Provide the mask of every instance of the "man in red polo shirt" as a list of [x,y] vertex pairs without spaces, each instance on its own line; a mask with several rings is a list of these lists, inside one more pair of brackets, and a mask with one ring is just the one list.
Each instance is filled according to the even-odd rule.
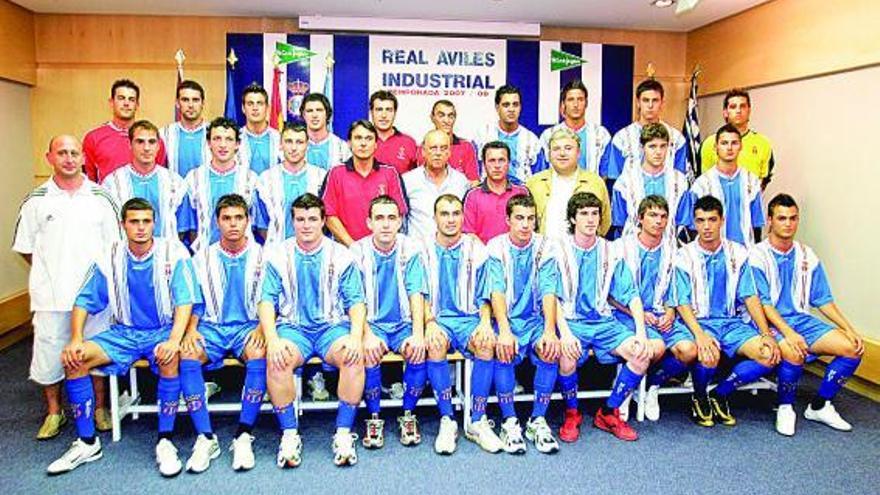
[[[432,107],[431,119],[435,129],[446,132],[450,137],[452,144],[450,152],[449,165],[453,168],[464,174],[474,186],[479,182],[479,166],[477,160],[476,148],[473,143],[454,134],[454,126],[457,116],[454,104],[448,100],[438,100]],[[418,165],[424,165],[425,158],[419,149]]]
[[376,128],[368,120],[357,120],[351,124],[348,134],[349,143],[353,156],[341,166],[333,167],[328,173],[321,191],[321,196],[325,204],[327,221],[326,225],[336,240],[347,246],[371,233],[366,222],[369,215],[369,204],[372,199],[381,195],[388,195],[396,201],[400,209],[401,216],[405,216],[408,210],[403,185],[399,175],[393,167],[380,163],[375,157],[378,135]]
[[513,196],[520,194],[530,194],[524,186],[512,184],[508,178],[508,173],[510,165],[510,150],[507,144],[501,141],[492,141],[483,146],[482,155],[486,176],[483,182],[469,190],[464,199],[464,218],[463,231],[467,233],[475,233],[485,244],[492,238],[503,233],[507,232],[506,213],[506,206],[509,199]]
[[380,90],[373,93],[370,98],[370,114],[371,120],[377,131],[378,135],[377,148],[374,156],[379,162],[393,166],[401,176],[417,166],[418,146],[413,138],[395,128],[394,123],[398,106],[397,97],[392,93],[385,90]]
[[[113,116],[111,120],[91,130],[84,136],[83,143],[84,164],[83,169],[90,180],[100,183],[113,171],[131,162],[132,158],[131,145],[127,130],[136,119],[136,114],[139,104],[139,87],[133,81],[126,79],[119,79],[112,84],[109,102]],[[167,162],[164,145],[160,140],[156,162],[163,165]]]

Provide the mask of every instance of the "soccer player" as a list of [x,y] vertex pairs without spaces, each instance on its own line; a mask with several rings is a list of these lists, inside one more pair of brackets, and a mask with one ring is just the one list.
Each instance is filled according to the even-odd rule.
[[[415,408],[430,373],[441,417],[453,418],[449,369],[445,354],[432,353],[427,363],[424,330],[424,308],[428,290],[421,243],[398,233],[403,223],[396,201],[387,196],[379,196],[371,201],[368,226],[373,233],[350,246],[355,259],[364,277],[368,325],[364,339],[366,362],[364,396],[368,413],[363,445],[368,448],[381,448],[384,444],[384,421],[379,418],[381,393],[381,358],[389,350],[400,354],[406,361],[403,377],[403,415],[397,419],[400,425],[400,442],[404,445],[418,445],[421,439]],[[441,452],[453,438],[438,437],[434,448]]]
[[[429,279],[430,303],[426,308],[426,320],[425,333],[430,355],[439,356],[445,354],[451,346],[473,361],[471,376],[471,422],[465,432],[466,437],[479,445],[482,449],[492,453],[502,450],[504,445],[492,429],[492,425],[486,417],[486,406],[493,379],[494,363],[495,333],[491,323],[489,270],[485,246],[474,236],[462,235],[463,204],[457,196],[447,194],[439,197],[435,203],[435,217],[437,232],[434,239],[426,240],[426,265]],[[450,454],[454,452],[457,435],[457,422],[444,416],[441,420],[439,436],[453,439],[441,453]]]
[[[731,124],[725,124],[715,134],[715,143],[718,160],[716,166],[704,173],[690,186],[691,205],[704,196],[710,195],[720,200],[726,214],[722,232],[723,237],[749,247],[761,239],[761,228],[766,224],[762,208],[762,195],[759,180],[750,172],[740,167],[736,161],[742,146],[740,131]],[[691,218],[691,228],[697,230]]]
[[[508,201],[516,195],[529,194],[528,190],[525,186],[513,183],[509,173],[511,161],[509,156],[511,150],[505,142],[501,141],[486,142],[482,147],[482,161],[485,172],[485,178],[479,185],[469,190],[464,198],[464,218],[463,231],[467,233],[474,233],[485,243],[508,230],[506,209]],[[408,186],[407,190],[412,191]]]
[[[559,359],[559,385],[566,404],[564,421],[559,433],[560,441],[573,442],[578,439],[583,418],[578,410],[577,389],[578,383],[577,368],[587,361],[591,348],[600,364],[624,363],[614,383],[611,394],[594,416],[594,426],[610,433],[621,440],[636,441],[639,434],[620,417],[619,408],[640,382],[648,367],[652,350],[647,341],[643,309],[637,286],[618,246],[598,236],[602,208],[606,207],[594,193],[579,192],[574,194],[568,202],[569,235],[561,239],[557,259],[562,281],[562,295],[557,314],[561,353]],[[618,321],[613,315],[609,297],[628,308],[635,323],[635,333]]]
[[[30,310],[34,313],[32,321],[34,337],[29,377],[42,388],[47,408],[47,415],[36,436],[39,441],[57,437],[67,420],[61,406],[61,383],[64,373],[60,358],[63,347],[70,339],[71,310],[78,289],[93,259],[99,256],[105,245],[120,238],[117,207],[104,190],[81,174],[83,156],[80,141],[73,136],[61,135],[52,138],[45,156],[53,171],[52,177],[29,194],[21,205],[16,225],[12,249],[20,254],[31,267],[29,279]],[[94,317],[87,319],[84,333],[89,337],[102,330],[107,324],[106,318]],[[109,413],[101,395],[96,395],[96,415],[109,427]],[[94,380],[103,385],[103,379],[97,376]]]
[[[432,107],[431,120],[435,129],[445,132],[449,137],[451,141],[449,165],[466,176],[469,181],[474,184],[478,182],[480,174],[476,151],[473,143],[456,135],[453,131],[457,116],[454,104],[448,100],[437,100]],[[424,164],[428,157],[423,153],[419,158],[419,164]]]
[[[760,179],[762,190],[766,188],[771,180],[775,165],[775,160],[771,143],[767,137],[750,128],[751,101],[749,93],[741,89],[732,89],[724,97],[722,109],[722,114],[725,122],[733,125],[738,129],[742,137],[742,144],[743,152],[737,157],[737,163]],[[701,168],[704,173],[717,163],[718,157],[715,145],[715,136],[708,136],[701,146]]]
[[463,199],[468,189],[470,183],[465,175],[449,165],[451,146],[449,134],[437,129],[427,132],[422,144],[422,154],[425,158],[423,166],[405,173],[402,178],[410,210],[407,219],[407,231],[410,236],[420,239],[429,239],[436,233],[436,223],[434,219],[434,208],[437,198],[444,194],[451,194]]
[[207,124],[204,120],[203,112],[205,95],[203,87],[197,82],[192,80],[184,80],[178,85],[176,105],[181,119],[164,127],[160,131],[160,136],[166,147],[168,169],[181,177],[185,177],[189,171],[209,161],[211,156],[206,137]]
[[489,143],[500,141],[507,145],[510,152],[509,160],[510,166],[508,172],[510,180],[522,185],[532,174],[541,150],[541,143],[537,136],[519,122],[522,109],[522,95],[520,89],[511,85],[503,85],[495,91],[495,104],[498,120],[487,125],[479,132],[475,142],[478,155],[483,158],[482,163],[484,171],[486,167],[483,149]]
[[393,167],[380,163],[374,156],[378,134],[374,126],[368,120],[357,120],[351,124],[347,135],[354,155],[340,166],[331,168],[322,186],[320,195],[326,208],[327,228],[337,241],[347,246],[370,234],[367,223],[370,200],[381,195],[388,195],[396,200],[403,216],[407,214],[408,208],[401,178]]
[[306,127],[300,124],[286,123],[281,132],[282,163],[274,166],[260,174],[257,185],[259,201],[258,229],[262,238],[269,242],[279,242],[293,236],[293,224],[289,214],[291,205],[295,199],[307,192],[317,196],[326,174],[326,170],[306,162],[306,154],[308,139]]
[[413,138],[399,131],[394,125],[396,115],[398,108],[398,101],[394,94],[385,90],[380,90],[373,93],[370,97],[370,120],[376,128],[378,135],[376,158],[381,162],[393,166],[401,176],[417,166],[417,162],[419,147]]
[[668,235],[674,237],[677,233],[677,226],[688,226],[691,209],[687,178],[684,174],[670,165],[668,150],[670,140],[667,125],[659,123],[647,123],[641,129],[639,138],[642,161],[637,165],[633,161],[631,166],[625,167],[612,188],[612,223],[616,232],[624,236],[638,233],[639,205],[644,198],[650,195],[656,195],[664,198],[672,215],[665,223]]
[[[864,342],[859,333],[834,302],[823,264],[809,247],[795,240],[800,219],[798,206],[793,198],[786,194],[778,194],[768,204],[769,237],[752,248],[750,258],[758,291],[769,322],[776,329],[783,359],[778,369],[779,408],[777,412],[776,429],[780,434],[791,436],[795,434],[796,414],[793,408],[798,382],[803,370],[803,363],[820,355],[833,356],[818,391],[803,414],[806,419],[823,423],[837,430],[850,431],[853,427],[838,414],[832,402],[837,393],[858,368],[864,352]],[[811,307],[818,309],[832,324],[827,323],[809,314]]]
[[560,104],[559,109],[563,121],[545,130],[541,135],[542,152],[537,164],[535,172],[548,169],[551,164],[551,144],[552,138],[559,129],[567,129],[577,136],[580,144],[580,153],[577,158],[577,166],[581,169],[591,172],[603,177],[607,175],[609,152],[608,145],[611,139],[610,133],[604,127],[599,124],[586,121],[585,117],[588,101],[588,90],[581,80],[573,80],[566,84],[560,92]]
[[189,189],[191,224],[194,234],[192,245],[195,250],[217,242],[220,237],[215,215],[216,204],[220,197],[234,193],[242,196],[249,205],[253,207],[257,182],[257,175],[244,164],[238,161],[237,154],[241,140],[238,126],[234,121],[219,116],[208,125],[207,138],[212,157],[210,162],[191,171],[185,179]]
[[212,428],[206,401],[202,368],[210,370],[222,367],[224,357],[230,355],[244,362],[246,368],[245,381],[241,396],[241,411],[239,417],[239,426],[232,444],[234,470],[248,470],[254,467],[253,440],[251,433],[259,413],[262,400],[266,390],[266,364],[264,339],[258,327],[257,308],[261,278],[265,265],[262,247],[247,236],[249,217],[248,205],[241,196],[232,194],[221,197],[216,208],[216,215],[221,237],[219,241],[197,252],[193,258],[194,270],[201,289],[203,303],[195,306],[180,350],[180,372],[181,388],[189,413],[198,436],[186,466],[189,472],[200,473],[208,469],[211,461],[220,455],[219,442]]
[[[101,184],[104,178],[116,169],[125,165],[131,161],[131,152],[128,128],[135,121],[139,103],[140,89],[133,81],[126,79],[115,80],[111,88],[109,103],[112,114],[111,120],[87,132],[83,139],[84,166],[83,170],[91,181]],[[160,143],[156,161],[161,164],[166,162],[164,145]]]
[[157,236],[168,238],[177,238],[191,229],[188,208],[189,198],[187,184],[179,175],[163,167],[159,167],[156,162],[156,157],[159,147],[159,130],[150,121],[143,120],[133,123],[128,131],[131,143],[132,159],[129,164],[114,171],[106,177],[103,185],[117,204],[123,204],[128,200],[136,197],[149,200],[155,214],[153,223]]
[[[135,197],[123,204],[121,218],[127,240],[113,242],[91,267],[75,301],[71,317],[71,337],[61,356],[65,371],[67,393],[78,436],[64,455],[48,466],[48,474],[60,474],[102,457],[101,443],[95,432],[93,413],[94,395],[88,371],[95,368],[119,375],[126,374],[133,363],[142,358],[149,360],[152,370],[159,375],[157,390],[158,408],[158,440],[154,451],[159,471],[165,477],[177,475],[183,468],[172,439],[181,387],[178,372],[178,350],[194,304],[200,303],[200,293],[195,285],[192,264],[186,248],[174,238],[168,239],[153,236],[153,209],[149,202]],[[87,316],[98,313],[110,307],[114,322],[108,329],[88,339],[84,339],[83,328]]]
[[246,125],[241,128],[240,146],[238,150],[238,159],[244,168],[251,170],[257,175],[278,163],[280,147],[279,143],[280,137],[279,132],[269,126],[268,115],[268,95],[265,89],[258,84],[254,83],[243,89],[241,100],[242,110],[246,118]]
[[536,211],[534,200],[527,194],[519,194],[510,198],[506,206],[506,220],[510,233],[497,235],[487,245],[491,270],[491,304],[498,332],[495,353],[494,383],[503,419],[500,437],[506,452],[513,454],[525,454],[526,448],[514,407],[515,367],[528,356],[536,367],[534,382],[535,396],[531,415],[527,424],[526,437],[533,442],[539,453],[555,453],[559,447],[545,419],[546,413],[558,374],[559,341],[556,329],[556,309],[560,276],[556,261],[554,241],[535,233]]
[[[698,238],[679,249],[675,259],[674,291],[678,313],[693,335],[697,348],[698,361],[692,370],[694,393],[692,400],[692,413],[694,421],[700,426],[711,427],[717,422],[731,427],[737,423],[730,411],[728,397],[741,385],[753,382],[768,373],[780,362],[780,350],[769,328],[755,286],[747,250],[742,245],[723,238],[721,233],[724,222],[724,207],[718,199],[712,196],[704,196],[695,203],[694,212]],[[721,351],[729,358],[738,360],[729,375],[719,382],[711,395],[707,395],[707,388],[716,371]]]
[[[632,273],[643,304],[646,329],[654,367],[648,375],[645,405],[645,418],[656,422],[660,416],[659,397],[659,387],[670,379],[686,371],[695,362],[697,354],[692,335],[676,316],[672,293],[676,242],[666,227],[669,222],[669,204],[661,195],[649,195],[640,201],[638,208],[639,232],[626,235],[616,241],[626,263]],[[635,332],[635,323],[628,308],[613,303],[615,307],[614,316]]]
[[606,185],[596,173],[577,167],[582,143],[577,134],[565,127],[556,130],[549,139],[549,158],[552,167],[536,174],[527,181],[527,187],[536,201],[538,221],[538,232],[549,237],[563,238],[569,232],[567,208],[568,202],[572,195],[579,192],[592,192],[602,203],[599,232],[603,236],[611,226],[610,204]]
[[333,114],[331,105],[327,97],[320,93],[310,93],[303,98],[300,107],[300,113],[307,127],[308,139],[307,162],[326,170],[348,161],[352,154],[348,143],[331,132],[328,126]]
[[362,350],[363,331],[366,324],[363,279],[351,253],[346,247],[325,237],[322,233],[325,221],[324,205],[318,197],[307,193],[294,200],[292,207],[295,237],[269,248],[261,298],[258,307],[259,320],[266,341],[268,365],[267,386],[282,433],[277,459],[279,467],[297,467],[302,460],[302,441],[298,431],[298,419],[294,404],[294,371],[314,356],[339,369],[338,407],[333,445],[334,463],[338,466],[357,464],[356,435],[351,432],[364,388],[364,370]]
[[[684,137],[681,132],[662,120],[665,92],[661,83],[654,79],[646,79],[638,84],[635,92],[636,106],[638,113],[637,120],[615,133],[611,141],[607,175],[608,179],[617,179],[626,169],[628,163],[637,168],[645,162],[644,157],[646,149],[642,141],[643,129],[650,124],[659,124],[666,130],[667,142],[663,164],[667,170],[676,170],[682,173],[687,172],[687,150]],[[672,212],[676,210],[673,204]]]

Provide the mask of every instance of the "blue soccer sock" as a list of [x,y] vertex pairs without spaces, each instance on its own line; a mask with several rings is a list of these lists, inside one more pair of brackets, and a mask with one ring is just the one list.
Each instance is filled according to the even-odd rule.
[[627,397],[639,384],[643,376],[631,370],[628,364],[623,366],[615,381],[612,392],[606,402],[606,407],[613,410],[619,408]]
[[379,414],[380,408],[382,378],[380,365],[374,367],[365,367],[365,382],[363,396],[369,414]]
[[772,371],[772,368],[763,365],[753,360],[744,360],[735,365],[728,377],[721,381],[714,390],[715,394],[720,397],[726,397],[735,391],[737,387],[745,384],[752,383],[762,376]]
[[853,358],[840,356],[833,359],[826,368],[826,372],[818,391],[818,396],[824,400],[831,401],[845,384],[848,379],[854,374],[861,362],[861,358]]
[[[427,379],[428,371],[428,365],[424,362],[419,363],[407,363],[403,373],[403,383],[404,387],[403,406],[403,411],[413,411],[422,395]],[[440,363],[445,364],[445,360]]]
[[577,391],[578,383],[578,376],[576,371],[570,375],[565,375],[559,374],[558,378],[562,395],[566,403],[566,409],[577,409],[578,405]]
[[336,425],[337,429],[341,428],[350,429],[352,428],[356,416],[358,404],[350,404],[342,400],[339,400],[336,421]]
[[212,435],[212,430],[209,413],[206,405],[205,388],[205,384],[202,371],[202,365],[200,361],[189,359],[182,359],[179,366],[180,372],[180,385],[194,428],[198,434]]
[[536,368],[534,380],[535,399],[533,403],[532,418],[542,417],[546,415],[558,374],[558,364],[545,362],[539,359],[534,360]]
[[681,374],[687,370],[687,365],[678,359],[670,352],[663,358],[655,370],[648,375],[647,386],[660,386],[664,384],[670,379]]
[[78,437],[90,444],[94,442],[95,435],[94,412],[94,408],[95,400],[91,377],[87,375],[85,376],[66,380],[65,385],[67,392],[69,405],[76,428]]
[[803,365],[790,363],[784,360],[780,364],[777,371],[778,381],[777,385],[778,401],[779,405],[792,405],[795,401],[798,382],[802,375],[803,371]]
[[288,430],[294,430],[298,428],[298,417],[295,406],[295,401],[283,406],[273,406],[273,409],[279,424],[279,428],[283,431]]
[[472,421],[477,421],[484,417],[486,412],[487,399],[490,391],[494,372],[494,364],[493,360],[486,360],[474,357],[471,375],[471,399],[472,403],[471,418]]
[[[451,382],[449,371],[449,363],[444,359],[439,361],[428,360],[426,365],[422,364],[422,389],[424,385],[426,374],[430,379],[437,403],[438,409],[442,416],[453,417]],[[418,398],[417,396],[413,402],[413,408]]]
[[241,400],[241,410],[239,418],[240,427],[248,428],[254,425],[258,417],[263,399],[266,389],[266,381],[267,363],[266,359],[251,359],[246,362],[246,371]]
[[708,387],[717,370],[715,367],[709,368],[698,362],[692,367],[692,375],[694,394],[697,398],[703,398],[707,397]]
[[515,417],[514,397],[515,381],[515,369],[513,363],[503,363],[496,360],[494,370],[494,381],[496,394],[501,412],[504,419]]
[[158,381],[157,391],[158,413],[158,431],[160,438],[170,438],[173,433],[176,416],[178,409],[181,387],[181,381],[179,377],[160,377]]

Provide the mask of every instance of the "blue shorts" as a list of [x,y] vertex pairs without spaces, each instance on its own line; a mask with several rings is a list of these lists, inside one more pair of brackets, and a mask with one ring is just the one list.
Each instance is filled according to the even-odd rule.
[[228,354],[238,359],[242,359],[248,335],[258,326],[258,322],[247,322],[242,324],[222,325],[199,321],[198,330],[204,339],[204,348],[207,358],[205,369],[210,370],[221,368],[223,364],[223,360]]
[[[790,326],[803,337],[810,348],[820,339],[836,327],[820,319],[809,314],[795,314],[782,316]],[[778,343],[785,339],[782,334],[773,327],[773,333]],[[813,354],[808,354],[805,361],[811,362],[818,358]]]
[[389,350],[396,353],[400,353],[403,342],[413,334],[412,323],[403,321],[396,325],[378,324],[370,323],[370,328],[373,333],[386,344]]
[[155,360],[154,349],[158,344],[168,340],[171,330],[171,325],[163,327],[147,329],[140,329],[117,324],[112,324],[108,329],[92,337],[88,340],[95,343],[101,348],[112,362],[100,367],[100,371],[110,374],[121,375],[126,374],[133,363],[140,359],[147,359],[154,373],[158,373],[158,367]]
[[[528,319],[510,319],[511,330],[516,338],[518,346],[518,352],[514,359],[513,364],[517,365],[524,361],[526,357],[530,357],[534,361],[537,357],[534,352],[534,346],[541,337],[544,330],[544,321],[540,316]],[[498,330],[496,323],[495,330],[497,336]]]
[[600,364],[614,364],[620,362],[621,358],[612,354],[626,339],[635,335],[630,329],[612,317],[598,321],[566,320],[574,336],[580,340],[584,354],[579,358],[578,365],[582,365],[589,357],[588,351],[592,350]]
[[[656,328],[646,324],[646,332],[648,339],[654,339],[663,341],[668,350],[683,341],[694,341],[693,335],[680,320],[679,318],[675,318],[669,331],[665,332],[661,332]],[[614,317],[633,332],[635,332],[635,323],[632,317],[625,313],[618,311],[614,311]]]
[[718,340],[724,353],[731,358],[735,357],[738,350],[749,340],[760,335],[758,331],[752,324],[743,322],[741,318],[706,318],[697,320],[702,329]]
[[480,319],[478,315],[472,316],[464,316],[440,317],[436,318],[438,325],[443,329],[450,341],[451,347],[456,350],[469,359],[473,359],[473,355],[468,349],[469,342],[479,323]]
[[333,325],[327,326],[318,331],[308,330],[304,327],[288,324],[284,324],[278,325],[277,330],[278,336],[294,343],[302,356],[304,364],[313,357],[316,356],[325,361],[332,345],[338,340],[350,334],[350,323],[347,321]]

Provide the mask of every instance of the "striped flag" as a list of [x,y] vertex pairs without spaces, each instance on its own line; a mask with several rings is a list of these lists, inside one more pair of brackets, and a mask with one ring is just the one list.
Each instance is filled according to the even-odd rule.
[[276,64],[273,71],[273,80],[270,95],[271,101],[269,119],[269,126],[277,130],[280,130],[284,122],[283,110],[281,104],[281,90],[280,86],[281,78],[281,68]]
[[174,121],[176,122],[180,120],[180,110],[177,105],[177,91],[180,85],[184,79],[183,72],[183,64],[185,60],[185,55],[182,49],[179,49],[176,53],[174,58],[177,63],[177,78],[175,86],[174,97]]
[[697,97],[697,80],[700,70],[696,68],[692,74],[691,83],[683,129],[683,133],[686,141],[688,166],[687,164],[687,177],[690,185],[701,173],[700,156],[700,150],[701,142],[698,118]]

